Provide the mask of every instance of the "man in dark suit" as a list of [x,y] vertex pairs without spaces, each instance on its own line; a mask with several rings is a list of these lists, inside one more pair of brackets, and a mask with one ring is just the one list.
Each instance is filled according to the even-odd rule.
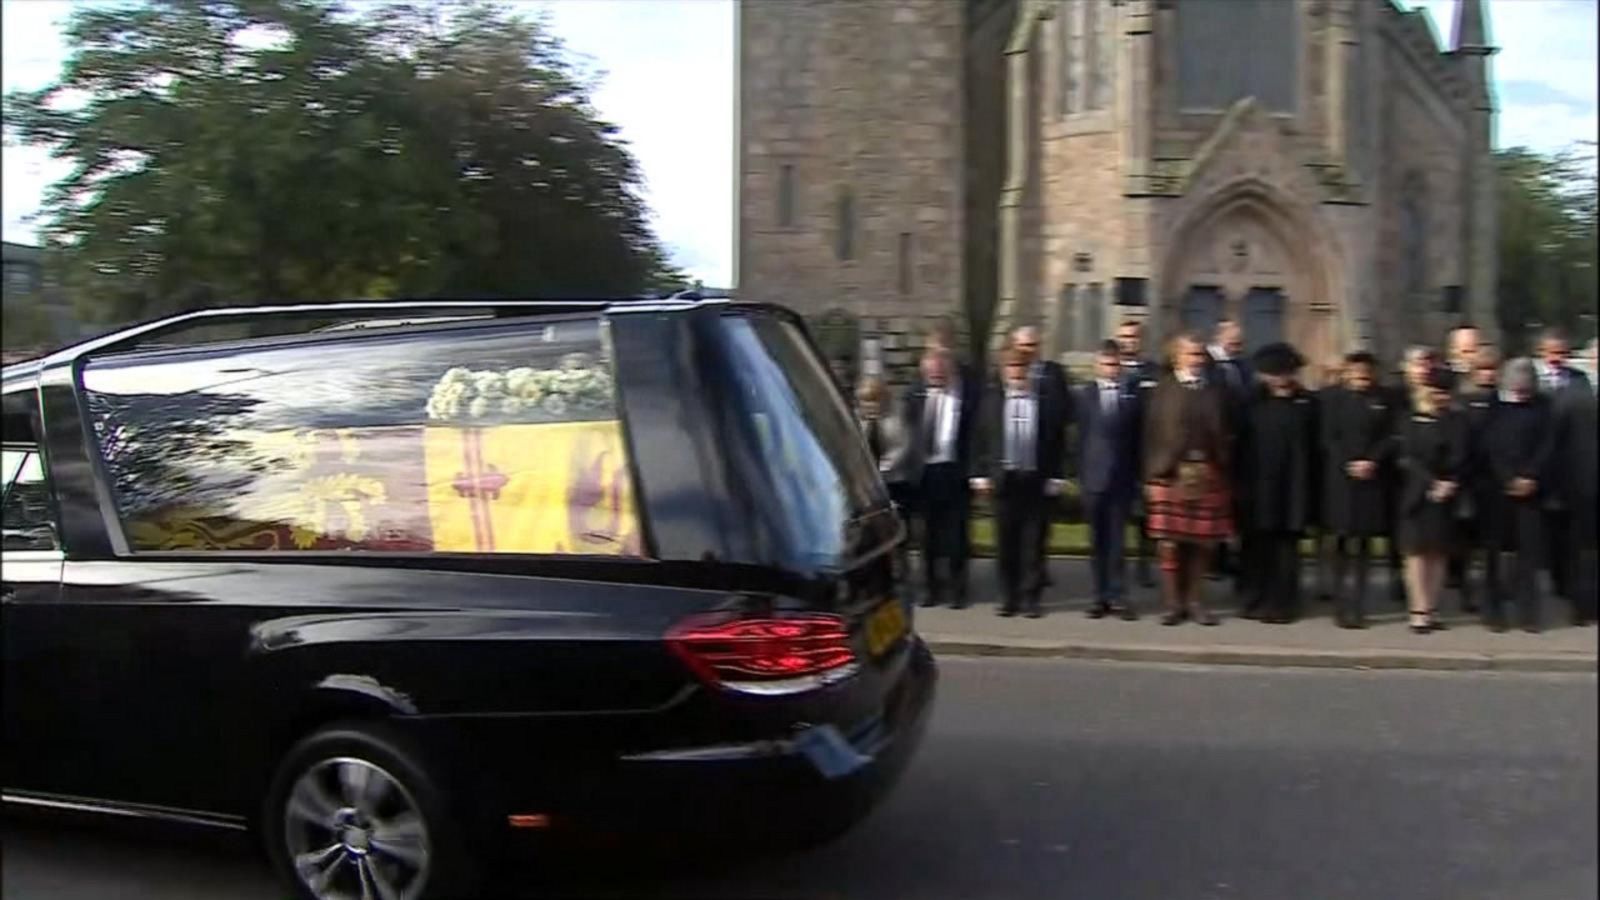
[[[1043,411],[1040,421],[1049,423],[1049,427],[1060,430],[1059,440],[1065,442],[1065,431],[1070,425],[1073,412],[1067,373],[1058,362],[1040,358],[1040,337],[1038,329],[1030,324],[1014,329],[1010,336],[1010,349],[1016,353],[1025,368],[1030,392],[1037,397]],[[1034,559],[1039,569],[1038,577],[1042,586],[1050,585],[1047,548],[1051,526],[1056,516],[1058,500],[1052,496],[1045,499],[1043,508],[1044,524],[1037,532],[1038,547]]]
[[1575,563],[1579,561],[1580,551],[1573,525],[1577,488],[1582,477],[1592,477],[1592,473],[1579,474],[1582,436],[1578,434],[1584,405],[1594,398],[1587,376],[1568,364],[1569,344],[1561,330],[1551,328],[1542,333],[1539,340],[1537,370],[1539,390],[1548,400],[1553,444],[1550,453],[1550,472],[1541,492],[1545,513],[1544,539],[1548,552],[1548,565],[1555,593],[1570,605],[1573,625],[1587,625],[1595,622],[1595,599],[1591,591],[1585,596],[1575,589]]
[[[1241,429],[1255,391],[1256,376],[1250,361],[1244,357],[1245,341],[1241,324],[1232,318],[1223,318],[1217,323],[1213,341],[1207,348],[1208,357],[1207,380],[1224,388],[1229,398],[1230,427],[1237,431]],[[1229,542],[1221,542],[1214,556],[1212,578],[1221,578],[1232,574],[1237,578],[1236,589],[1242,596],[1245,591],[1244,577],[1245,572]],[[1234,512],[1236,521],[1243,511],[1236,502]],[[1237,471],[1232,474],[1236,482],[1244,474]],[[1237,542],[1242,546],[1243,532]],[[1243,454],[1239,454],[1235,460],[1243,459]]]
[[[1161,368],[1143,355],[1143,326],[1139,321],[1128,319],[1119,324],[1115,339],[1120,351],[1119,363],[1123,380],[1137,395],[1141,412],[1149,408],[1148,401],[1159,379]],[[1137,492],[1129,513],[1138,530],[1135,560],[1136,572],[1141,586],[1148,588],[1156,586],[1150,567],[1154,547],[1146,526],[1146,510],[1143,496]],[[1141,467],[1144,449],[1141,429],[1135,454]]]
[[1080,494],[1090,530],[1095,601],[1088,614],[1099,619],[1118,609],[1125,620],[1138,619],[1137,609],[1124,593],[1125,535],[1131,503],[1138,492],[1139,474],[1137,454],[1142,418],[1138,388],[1122,378],[1118,343],[1106,341],[1101,347],[1095,361],[1095,380],[1078,388],[1075,394],[1078,429],[1078,478]]
[[1012,346],[1002,360],[1001,377],[986,405],[979,475],[973,479],[973,489],[994,496],[998,528],[997,543],[1003,598],[999,614],[1008,617],[1024,611],[1029,618],[1041,617],[1042,570],[1037,558],[1043,547],[1038,535],[1046,526],[1046,502],[1059,494],[1064,483],[1065,465],[1063,412],[1061,405],[1049,403],[1030,376],[1030,361],[1025,353]]
[[923,354],[920,381],[907,396],[904,421],[921,474],[921,511],[924,523],[924,562],[927,590],[922,606],[938,606],[948,594],[955,609],[967,605],[968,522],[970,513],[969,477],[974,476],[973,433],[979,410],[981,389],[972,378],[961,378],[951,352],[940,347]]

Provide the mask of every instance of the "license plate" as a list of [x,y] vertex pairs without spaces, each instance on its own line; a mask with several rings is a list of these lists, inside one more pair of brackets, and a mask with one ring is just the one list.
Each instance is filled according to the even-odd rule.
[[868,651],[873,656],[879,656],[903,636],[908,628],[907,618],[902,603],[896,599],[890,599],[870,614],[865,624]]

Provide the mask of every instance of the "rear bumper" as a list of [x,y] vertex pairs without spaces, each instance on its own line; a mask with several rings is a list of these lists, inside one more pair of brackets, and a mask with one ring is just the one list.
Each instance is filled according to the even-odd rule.
[[[555,795],[540,791],[553,805],[536,804],[526,809],[549,813],[549,834],[661,838],[705,837],[727,840],[786,835],[798,823],[809,829],[846,825],[863,816],[887,794],[913,757],[925,733],[938,683],[934,658],[919,638],[913,637],[906,669],[879,712],[840,731],[858,764],[830,778],[798,739],[716,744],[649,753],[618,754],[605,764],[575,772]],[[496,810],[500,824],[518,802],[501,792],[478,807]],[[513,851],[521,842],[502,825],[498,826]]]

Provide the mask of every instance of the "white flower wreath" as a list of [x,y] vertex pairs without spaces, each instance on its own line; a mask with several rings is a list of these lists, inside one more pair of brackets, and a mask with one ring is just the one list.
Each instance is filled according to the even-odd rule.
[[612,404],[613,380],[608,370],[588,353],[576,352],[562,356],[557,369],[540,369],[524,366],[502,371],[454,367],[446,371],[435,385],[425,406],[428,418],[435,421],[467,421],[498,417],[521,419],[564,416],[573,410],[592,412],[606,409]]

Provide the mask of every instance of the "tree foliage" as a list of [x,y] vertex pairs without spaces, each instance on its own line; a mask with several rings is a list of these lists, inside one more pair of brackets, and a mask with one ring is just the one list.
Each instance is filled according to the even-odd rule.
[[1521,147],[1496,153],[1499,186],[1499,260],[1498,313],[1501,327],[1514,347],[1524,340],[1531,324],[1557,324],[1584,337],[1592,337],[1594,317],[1600,296],[1597,292],[1597,194],[1594,142],[1587,142],[1567,151],[1547,156]]
[[624,296],[682,282],[650,228],[639,167],[613,125],[601,120],[590,103],[591,86],[544,24],[477,1],[346,8],[330,0],[159,0],[127,7],[79,7],[67,26],[68,60],[55,84],[5,97],[6,130],[21,143],[44,146],[74,166],[46,197],[40,228],[63,285],[92,319],[121,320],[202,305],[302,299],[407,296]]

